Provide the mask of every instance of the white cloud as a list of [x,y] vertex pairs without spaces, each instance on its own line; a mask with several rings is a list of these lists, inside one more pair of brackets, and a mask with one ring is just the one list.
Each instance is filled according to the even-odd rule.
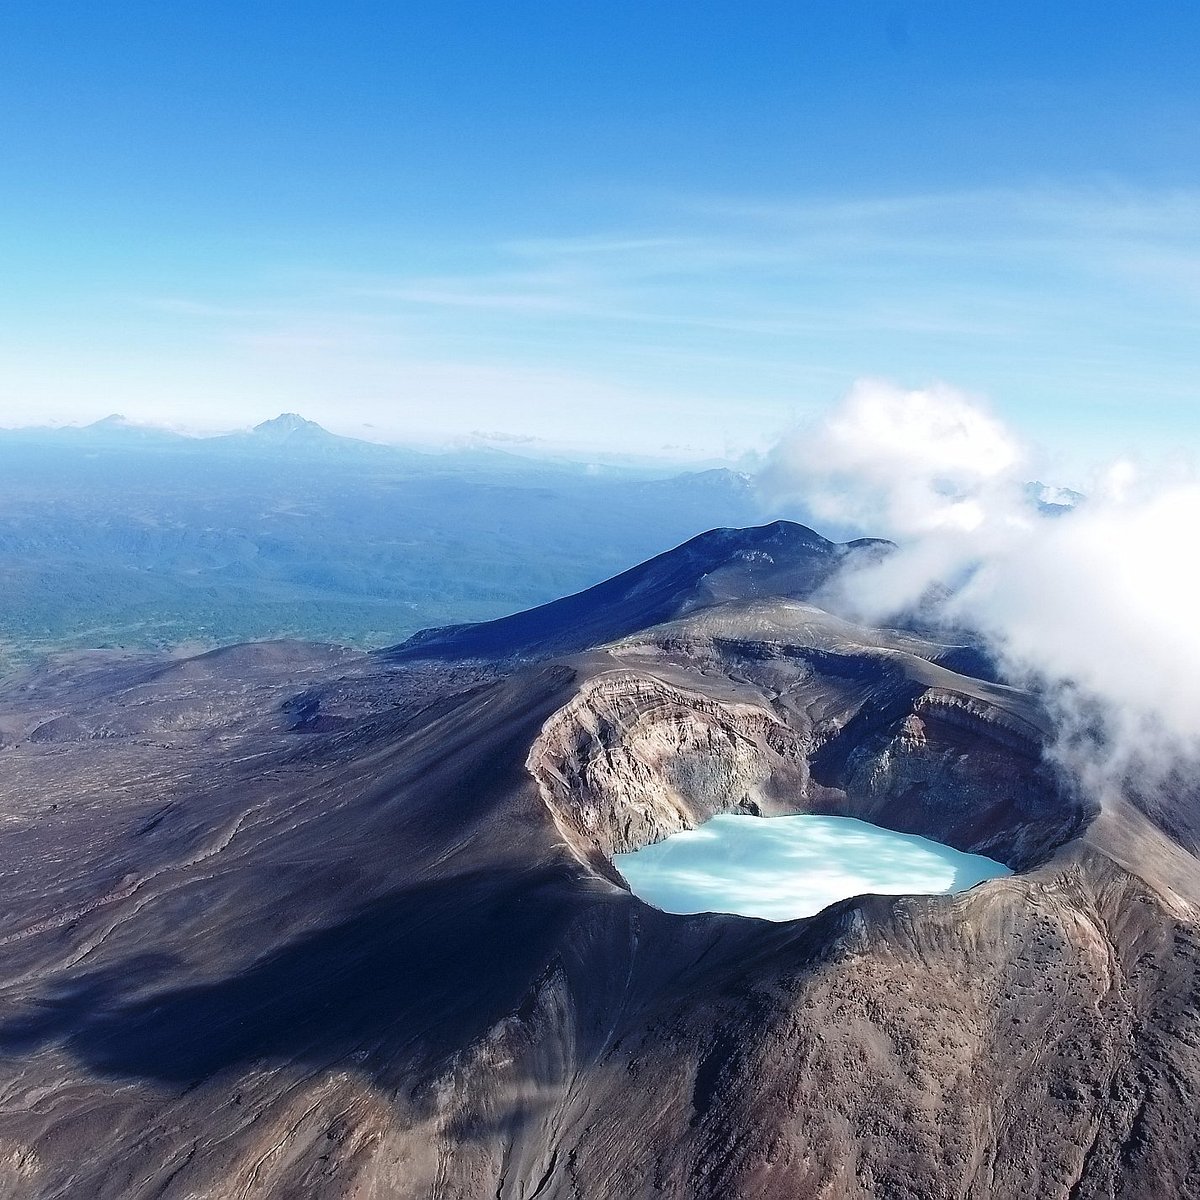
[[997,420],[963,396],[943,386],[907,392],[882,381],[861,381],[817,427],[802,430],[779,445],[773,453],[767,481],[772,490],[784,494],[798,488],[817,515],[906,536],[946,528],[974,530],[985,517],[980,494],[1011,479],[1023,456],[1020,447]]
[[1092,780],[1165,768],[1170,761],[1200,753],[1200,625],[1195,616],[1200,570],[1196,547],[1200,518],[1200,482],[1185,474],[1139,475],[1130,463],[1115,463],[1099,474],[1089,499],[1068,516],[1041,516],[1024,496],[1032,457],[979,403],[945,387],[909,393],[884,384],[862,383],[816,425],[793,435],[778,447],[762,480],[775,496],[804,496],[820,515],[899,542],[898,553],[843,580],[831,603],[871,620],[885,620],[923,601],[936,619],[979,632],[1012,673],[1044,686],[1066,729],[1099,714],[1105,731],[1102,745],[1090,744],[1086,774]]

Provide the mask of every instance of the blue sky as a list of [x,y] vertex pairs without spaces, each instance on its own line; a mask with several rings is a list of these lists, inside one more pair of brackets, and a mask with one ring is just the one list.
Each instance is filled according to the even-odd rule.
[[91,419],[112,411],[204,429],[244,424],[293,408],[345,432],[436,440],[477,431],[586,447],[679,455],[733,454],[767,445],[867,374],[917,386],[940,379],[984,397],[1025,435],[1071,454],[1187,448],[1200,435],[1200,90],[1195,83],[1200,7],[1152,2],[1125,9],[1088,3],[492,3],[62,2],[9,0],[0,26],[0,423]]

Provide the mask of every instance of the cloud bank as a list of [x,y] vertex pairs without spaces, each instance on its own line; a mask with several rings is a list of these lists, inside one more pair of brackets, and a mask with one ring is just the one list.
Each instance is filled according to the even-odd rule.
[[1200,480],[1183,470],[1147,475],[1122,461],[1098,471],[1087,500],[1066,515],[1048,515],[1029,499],[1033,455],[981,402],[946,387],[908,392],[882,382],[861,382],[821,421],[786,438],[773,452],[759,482],[775,504],[801,501],[815,518],[897,541],[898,552],[842,579],[827,603],[862,619],[885,621],[918,609],[925,620],[971,631],[984,640],[1010,677],[1042,688],[1061,722],[1060,754],[1095,787],[1164,778],[1181,759],[1200,759],[1200,554]]

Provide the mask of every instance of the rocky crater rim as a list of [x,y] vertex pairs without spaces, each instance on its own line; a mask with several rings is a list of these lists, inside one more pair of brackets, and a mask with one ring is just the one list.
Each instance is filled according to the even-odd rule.
[[1060,786],[1044,762],[1035,729],[983,701],[942,689],[915,688],[876,706],[866,702],[850,715],[817,723],[795,708],[785,720],[761,703],[714,698],[645,673],[624,669],[600,674],[584,682],[572,698],[545,721],[527,756],[526,766],[566,845],[580,862],[618,886],[627,886],[611,859],[699,826],[720,812],[768,816],[808,813],[854,817],[900,833],[914,833],[959,850],[985,855],[1019,872],[1042,864],[1085,829],[1095,813]]

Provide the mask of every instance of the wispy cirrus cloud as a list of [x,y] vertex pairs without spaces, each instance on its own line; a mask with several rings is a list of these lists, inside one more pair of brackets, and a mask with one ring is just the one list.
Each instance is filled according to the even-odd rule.
[[[888,310],[899,332],[943,327],[927,314],[966,302],[1010,312],[1067,312],[1085,284],[1103,278],[1132,288],[1142,283],[1193,286],[1200,242],[1200,195],[1186,191],[1152,195],[1097,187],[1082,191],[1004,189],[820,202],[776,202],[722,198],[679,199],[643,216],[648,223],[692,231],[660,236],[640,235],[627,225],[613,233],[507,239],[485,249],[486,268],[378,285],[375,293],[420,304],[505,308],[597,316],[634,322],[661,319],[712,326],[706,308],[734,306],[723,318],[737,322],[737,311],[777,314],[781,296],[811,297],[826,314],[871,307],[866,287],[906,298],[906,311],[876,309],[871,327],[886,327]],[[734,328],[779,333],[775,320],[743,321]],[[984,332],[980,322],[955,319],[949,331]],[[1010,320],[994,325],[997,335],[1012,332]],[[644,301],[670,299],[670,310]],[[1056,287],[1038,289],[1052,277]]]
[[[558,377],[574,381],[561,394],[575,397],[555,419],[590,427],[589,405],[630,414],[611,434],[636,446],[654,442],[663,426],[686,427],[696,445],[765,447],[799,416],[816,409],[863,374],[894,377],[915,385],[945,378],[991,396],[998,410],[1036,437],[1052,440],[1071,427],[1088,437],[1164,439],[1199,429],[1195,330],[1200,321],[1200,195],[1185,191],[1142,192],[1100,184],[1086,189],[1020,188],[832,198],[628,195],[590,206],[573,228],[516,230],[489,240],[373,248],[372,253],[272,247],[272,260],[209,285],[112,297],[108,340],[142,363],[135,392],[165,394],[171,353],[203,358],[236,395],[293,394],[314,409],[402,429],[406,412],[426,404],[452,437],[475,428],[504,426],[521,435],[534,413],[549,408],[552,387],[519,382]],[[448,403],[444,387],[421,392],[432,362],[438,378],[505,379],[505,386],[478,384]],[[23,372],[43,396],[53,389],[54,366]],[[389,377],[408,408],[383,414]],[[146,383],[161,344],[164,379]],[[524,386],[539,404],[519,402]]]

